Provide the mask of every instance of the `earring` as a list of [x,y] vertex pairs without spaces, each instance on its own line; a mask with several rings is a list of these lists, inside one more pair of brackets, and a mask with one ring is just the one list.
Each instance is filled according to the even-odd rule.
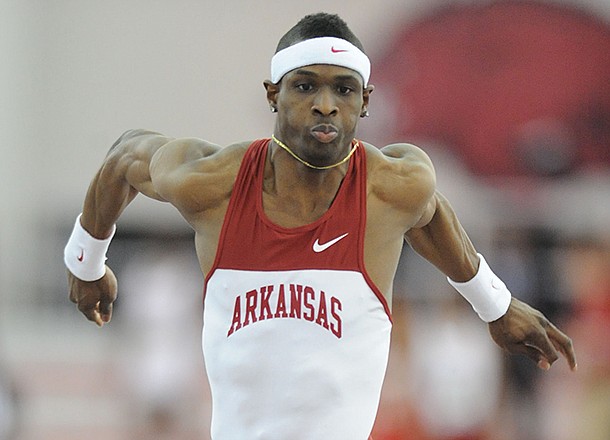
[[364,109],[360,116],[362,118],[369,117],[369,113],[367,109]]
[[270,111],[273,113],[277,113],[278,111],[278,109],[274,106],[270,106]]

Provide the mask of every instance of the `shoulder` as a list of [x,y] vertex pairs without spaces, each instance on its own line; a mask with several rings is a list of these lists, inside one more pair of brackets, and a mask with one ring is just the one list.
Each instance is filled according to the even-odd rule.
[[200,144],[201,156],[190,162],[190,168],[198,173],[208,173],[217,174],[223,171],[234,170],[236,173],[241,164],[243,157],[251,142],[241,142],[222,147],[208,143]]
[[368,143],[364,143],[367,152],[367,156],[372,163],[378,166],[393,168],[395,172],[406,171],[411,171],[417,168],[422,168],[422,170],[434,171],[432,163],[428,155],[420,148],[412,144],[404,143],[394,143],[381,148],[376,147]]
[[427,204],[434,193],[436,185],[436,177],[433,165],[428,155],[420,148],[412,144],[399,143],[388,145],[380,149],[369,144],[365,144],[367,155],[368,186],[375,196],[399,209],[414,212],[418,211]]
[[[189,138],[175,139],[165,147],[169,169],[167,174],[160,173],[160,177],[154,182],[160,187],[164,187],[162,194],[169,201],[181,210],[184,214],[202,212],[214,207],[229,199],[242,160],[251,142],[242,142],[223,147],[199,139]],[[163,163],[164,159],[160,157],[158,161]],[[181,157],[172,157],[174,154]]]
[[172,160],[174,155],[179,155],[182,160],[180,165],[192,165],[201,159],[211,163],[236,160],[236,156],[242,155],[247,149],[251,142],[243,142],[237,143],[227,146],[223,146],[198,138],[191,138],[185,137],[173,139],[166,144],[160,152],[162,156],[167,156]]

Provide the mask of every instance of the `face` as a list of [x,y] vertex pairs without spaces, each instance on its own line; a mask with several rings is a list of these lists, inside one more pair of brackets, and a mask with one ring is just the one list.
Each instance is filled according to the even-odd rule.
[[350,147],[354,136],[359,118],[368,105],[369,96],[374,86],[363,87],[362,79],[356,72],[344,67],[329,65],[313,65],[298,68],[286,74],[277,85],[266,80],[265,86],[269,103],[278,109],[275,131],[276,136],[285,143],[303,159],[318,166],[324,166],[334,163],[343,158]]

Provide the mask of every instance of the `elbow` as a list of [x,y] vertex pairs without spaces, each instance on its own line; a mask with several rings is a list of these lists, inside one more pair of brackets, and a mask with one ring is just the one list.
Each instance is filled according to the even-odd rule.
[[113,144],[110,149],[108,154],[110,154],[117,150],[122,145],[129,140],[133,138],[146,133],[146,131],[141,129],[132,129],[124,132]]

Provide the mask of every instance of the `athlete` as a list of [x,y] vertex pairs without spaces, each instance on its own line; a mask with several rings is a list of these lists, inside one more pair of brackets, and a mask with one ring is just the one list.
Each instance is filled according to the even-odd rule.
[[388,357],[391,325],[392,284],[404,240],[441,271],[488,325],[493,340],[507,352],[527,355],[545,370],[562,354],[573,371],[577,364],[570,339],[536,310],[514,298],[472,244],[447,200],[435,188],[434,168],[424,151],[410,144],[395,144],[379,149],[354,137],[359,119],[366,116],[373,85],[369,84],[370,64],[360,42],[338,16],[321,13],[307,16],[281,38],[271,64],[271,79],[264,82],[268,104],[277,117],[272,137],[224,146],[193,138],[171,138],[149,130],[126,131],[113,145],[90,186],[65,252],[71,299],[88,319],[101,326],[110,321],[118,283],[104,259],[119,216],[138,193],[173,204],[194,229],[196,249],[205,281],[203,349],[213,399],[212,434],[213,439],[367,439],[373,426]]

